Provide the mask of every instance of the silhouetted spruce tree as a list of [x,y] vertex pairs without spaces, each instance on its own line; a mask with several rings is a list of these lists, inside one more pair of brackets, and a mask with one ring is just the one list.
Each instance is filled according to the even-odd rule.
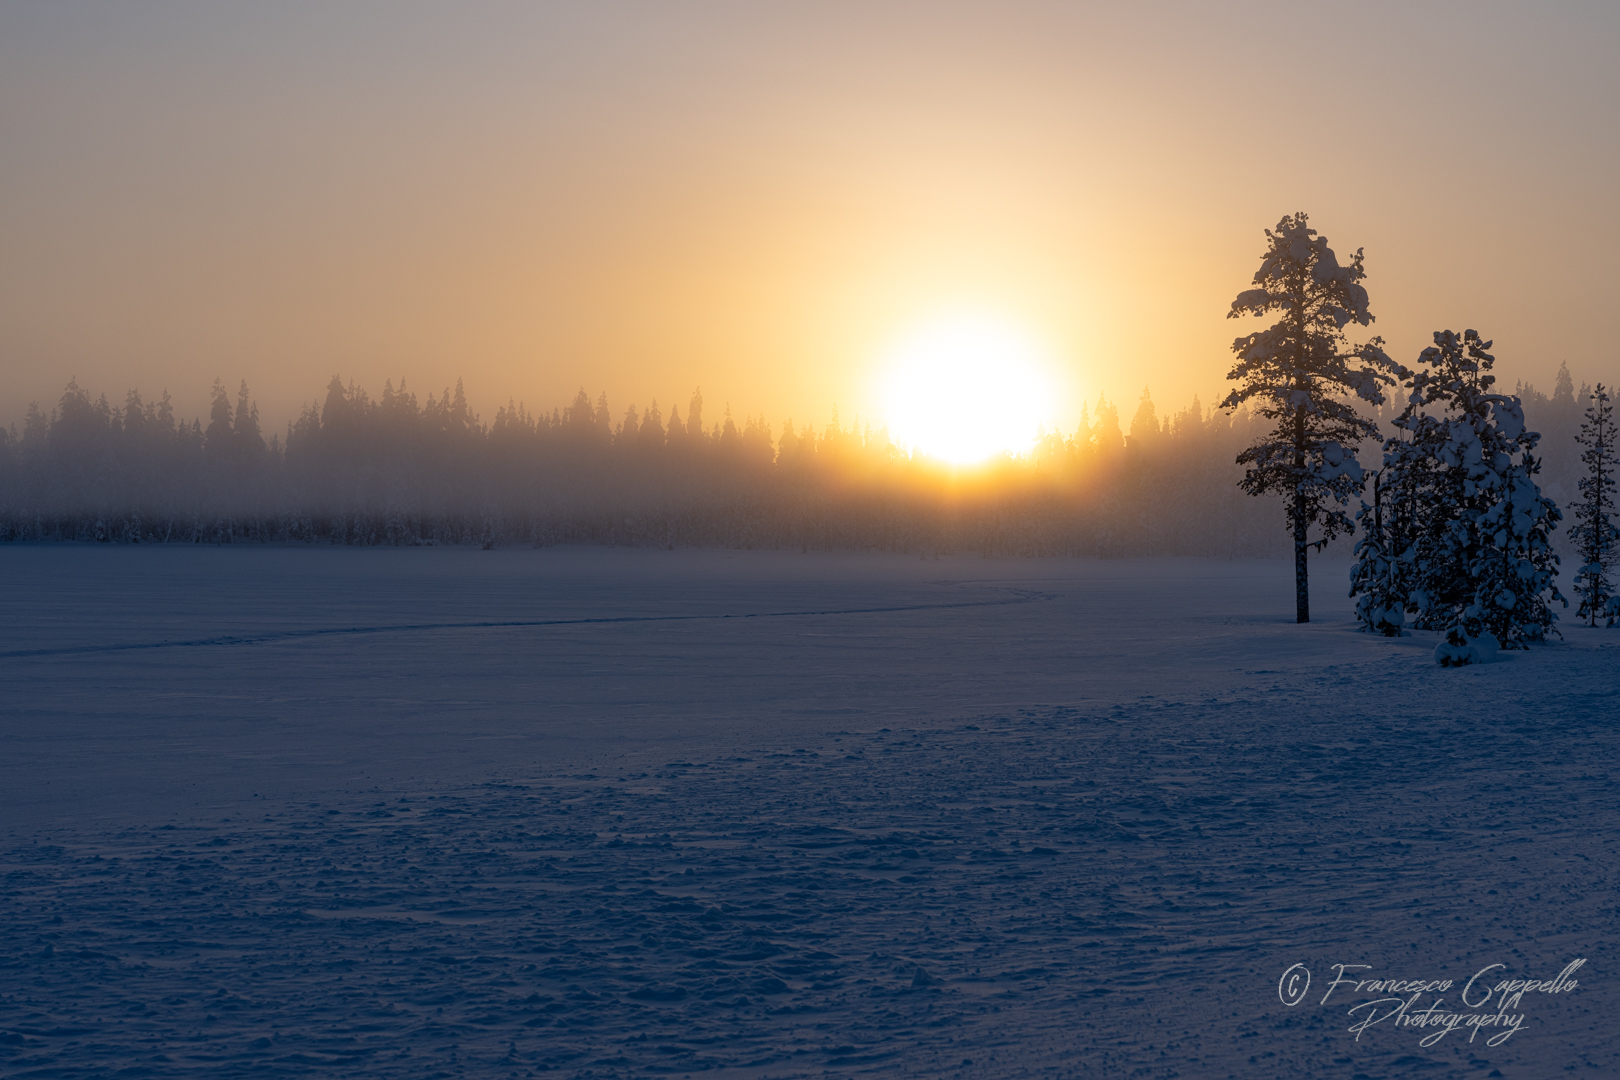
[[1553,394],[1548,402],[1549,418],[1567,429],[1575,428],[1578,418],[1577,402],[1573,378],[1566,361],[1561,363],[1555,378]]
[[640,424],[639,414],[636,406],[631,405],[627,409],[613,437],[615,446],[627,448],[636,442],[639,434]]
[[686,420],[688,441],[695,448],[702,445],[706,434],[703,428],[702,414],[703,410],[703,400],[700,388],[694,390],[690,401]]
[[1132,419],[1129,430],[1130,444],[1133,449],[1143,450],[1155,443],[1161,431],[1156,412],[1149,388],[1145,386],[1136,411]]
[[247,384],[244,379],[240,386],[232,429],[238,454],[245,463],[257,463],[266,448],[259,424],[259,414],[256,404],[251,401]]
[[1620,531],[1612,521],[1615,503],[1616,430],[1610,396],[1601,382],[1592,390],[1592,400],[1575,441],[1584,448],[1581,459],[1587,474],[1576,482],[1581,496],[1574,512],[1576,523],[1572,533],[1582,565],[1575,575],[1573,586],[1581,601],[1576,617],[1585,617],[1592,627],[1601,615],[1610,628],[1620,619],[1620,596],[1615,595],[1609,576],[1620,549]]
[[205,432],[205,447],[210,456],[220,460],[228,454],[233,442],[233,413],[228,394],[221,380],[216,378],[211,391],[210,420]]
[[[1281,316],[1271,327],[1236,339],[1232,347],[1238,358],[1227,379],[1240,383],[1221,404],[1230,410],[1246,403],[1275,428],[1236,458],[1247,469],[1240,485],[1249,495],[1282,495],[1287,501],[1287,529],[1294,542],[1297,622],[1309,622],[1307,548],[1320,549],[1341,533],[1354,533],[1354,523],[1341,507],[1362,488],[1363,474],[1355,450],[1362,439],[1377,437],[1377,428],[1346,399],[1353,395],[1375,405],[1383,403],[1382,384],[1390,384],[1399,368],[1383,351],[1380,337],[1353,349],[1342,332],[1349,323],[1366,326],[1373,321],[1364,287],[1363,253],[1359,248],[1348,265],[1341,266],[1326,239],[1307,226],[1307,215],[1297,212],[1266,232],[1268,246],[1251,284],[1255,285],[1235,298],[1228,317],[1275,314]],[[1320,528],[1315,542],[1308,535],[1313,524]]]
[[1105,396],[1100,395],[1095,420],[1091,428],[1092,449],[1099,457],[1110,458],[1117,455],[1124,448],[1124,436],[1120,425],[1117,406],[1106,401]]
[[718,446],[722,454],[729,458],[734,458],[739,454],[741,446],[741,430],[737,426],[731,414],[729,403],[725,404],[723,414],[723,420],[720,426],[720,435],[718,441]]
[[638,449],[645,454],[656,453],[664,447],[665,435],[660,410],[656,399],[654,399],[651,407],[642,418],[637,437]]

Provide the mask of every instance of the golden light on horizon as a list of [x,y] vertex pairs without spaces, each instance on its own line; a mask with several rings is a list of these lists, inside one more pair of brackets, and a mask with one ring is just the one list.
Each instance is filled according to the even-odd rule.
[[924,320],[900,337],[884,356],[881,368],[881,395],[891,439],[914,453],[958,465],[974,464],[1003,453],[1015,455],[1029,451],[1054,402],[1058,386],[1049,354],[1036,337],[1013,321],[987,312],[953,311]]

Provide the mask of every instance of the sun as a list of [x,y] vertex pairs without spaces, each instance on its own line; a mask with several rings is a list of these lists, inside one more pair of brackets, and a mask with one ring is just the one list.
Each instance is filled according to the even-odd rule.
[[1033,447],[1037,431],[1054,403],[1055,389],[1050,358],[1037,340],[1014,322],[994,315],[975,312],[954,312],[926,320],[899,338],[886,354],[881,369],[881,392],[892,440],[913,452],[958,465],[977,463],[999,454],[1020,454]]

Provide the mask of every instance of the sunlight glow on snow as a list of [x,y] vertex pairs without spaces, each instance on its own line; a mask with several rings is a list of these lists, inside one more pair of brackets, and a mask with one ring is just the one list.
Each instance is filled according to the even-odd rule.
[[1024,329],[1000,317],[978,312],[954,312],[923,322],[902,337],[886,353],[881,368],[881,395],[892,440],[911,451],[954,464],[972,464],[1001,453],[1020,454],[1033,447],[1038,429],[1055,402],[1055,382],[1047,350]]

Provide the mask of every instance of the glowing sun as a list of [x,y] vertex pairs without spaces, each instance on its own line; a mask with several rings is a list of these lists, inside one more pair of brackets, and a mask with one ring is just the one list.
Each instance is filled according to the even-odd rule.
[[1019,454],[1032,448],[1038,428],[1053,405],[1054,391],[1050,360],[1037,341],[1014,323],[985,314],[956,313],[926,321],[898,340],[883,359],[881,392],[892,439],[914,452],[955,464],[971,464],[1001,453]]

